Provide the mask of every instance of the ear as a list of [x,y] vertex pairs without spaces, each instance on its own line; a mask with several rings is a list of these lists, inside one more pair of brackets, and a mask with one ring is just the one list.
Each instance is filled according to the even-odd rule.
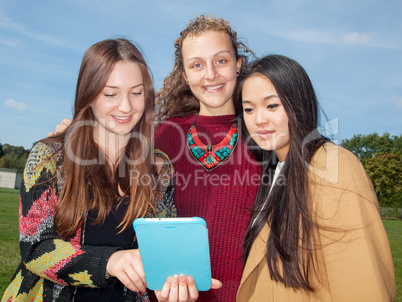
[[187,81],[187,77],[185,71],[182,71],[182,75],[185,81],[186,83]]
[[237,74],[239,74],[241,69],[242,63],[242,58],[239,58],[236,63],[236,70]]

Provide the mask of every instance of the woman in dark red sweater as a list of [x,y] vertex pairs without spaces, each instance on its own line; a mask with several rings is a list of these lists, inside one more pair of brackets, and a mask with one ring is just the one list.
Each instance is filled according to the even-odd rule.
[[184,217],[199,216],[206,220],[209,231],[212,273],[212,277],[223,282],[222,288],[199,293],[199,301],[235,301],[243,269],[241,244],[250,220],[255,198],[260,182],[261,171],[259,166],[250,153],[239,135],[233,100],[233,95],[238,75],[242,72],[247,60],[246,54],[251,52],[245,45],[237,41],[237,35],[225,20],[219,18],[199,16],[187,26],[175,43],[176,51],[173,71],[165,80],[157,95],[158,120],[159,124],[155,132],[155,145],[169,156],[175,170],[175,201],[178,211],[178,216]]

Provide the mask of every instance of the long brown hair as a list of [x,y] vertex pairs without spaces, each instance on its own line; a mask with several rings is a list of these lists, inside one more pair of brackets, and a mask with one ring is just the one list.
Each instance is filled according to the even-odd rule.
[[[132,176],[149,175],[151,180],[155,180],[156,171],[151,161],[153,157],[153,151],[150,147],[152,139],[152,125],[154,118],[155,95],[151,73],[139,49],[130,41],[121,38],[104,40],[93,45],[84,53],[77,82],[74,109],[73,121],[64,133],[42,141],[46,143],[63,142],[63,159],[62,172],[65,178],[62,191],[60,193],[56,208],[55,223],[57,230],[64,236],[72,236],[85,219],[87,211],[92,209],[97,211],[97,217],[94,223],[102,223],[110,212],[114,201],[118,197],[122,201],[124,197],[130,196],[127,213],[119,226],[121,230],[131,227],[131,223],[135,218],[143,216],[146,212],[153,209],[153,190],[154,182],[150,181],[142,183],[139,178]],[[130,138],[116,168],[112,168],[107,163],[107,159],[94,138],[94,125],[95,119],[90,105],[102,91],[115,65],[121,61],[137,63],[140,68],[144,84],[145,106],[143,115],[131,132]]]
[[239,83],[237,94],[236,110],[240,117],[243,113],[242,105],[241,90],[246,80],[254,74],[265,76],[272,82],[289,119],[290,147],[282,170],[278,178],[282,178],[271,188],[270,176],[274,174],[277,158],[274,151],[266,151],[256,146],[245,126],[244,119],[241,118],[243,134],[252,150],[260,149],[256,155],[263,163],[263,178],[256,199],[252,221],[246,232],[243,244],[243,257],[247,259],[254,241],[263,227],[268,224],[270,228],[269,238],[265,238],[267,245],[267,262],[271,278],[278,282],[282,282],[285,286],[308,291],[314,291],[311,281],[311,276],[318,273],[316,266],[316,255],[315,251],[319,246],[315,236],[316,224],[313,220],[308,182],[308,167],[315,152],[320,146],[329,140],[321,135],[317,130],[319,118],[319,106],[313,86],[305,70],[295,61],[284,56],[276,55],[269,55],[250,64]]
[[172,72],[165,78],[163,86],[157,93],[156,110],[156,121],[160,122],[167,117],[184,115],[192,113],[198,113],[200,107],[199,102],[191,91],[189,86],[185,82],[182,73],[184,69],[182,54],[182,50],[183,40],[187,37],[199,36],[207,31],[221,31],[227,34],[232,44],[237,62],[240,58],[242,61],[240,73],[244,70],[248,60],[248,55],[254,55],[252,51],[242,42],[238,41],[237,33],[233,31],[227,20],[210,15],[211,16],[199,15],[195,20],[191,20],[185,29],[181,31],[180,36],[174,43],[175,49],[175,60]]

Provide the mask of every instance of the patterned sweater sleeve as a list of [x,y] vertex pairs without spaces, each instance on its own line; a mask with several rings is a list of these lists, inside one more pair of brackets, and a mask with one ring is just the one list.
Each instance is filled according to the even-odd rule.
[[173,178],[174,170],[172,164],[171,164],[168,156],[163,152],[157,149],[154,151],[154,155],[163,159],[163,164],[158,176],[155,193],[155,204],[157,217],[177,217],[177,210],[174,204],[174,176]]
[[58,234],[54,224],[54,218],[57,200],[57,189],[54,181],[60,165],[56,162],[61,160],[61,156],[57,156],[57,147],[38,143],[33,148],[29,156],[24,172],[23,182],[20,192],[19,224],[20,230],[20,246],[22,261],[27,269],[38,276],[63,285],[83,286],[96,288],[109,286],[105,276],[106,266],[108,258],[118,248],[110,247],[101,247],[80,245],[81,230],[77,231],[71,239],[65,240]]

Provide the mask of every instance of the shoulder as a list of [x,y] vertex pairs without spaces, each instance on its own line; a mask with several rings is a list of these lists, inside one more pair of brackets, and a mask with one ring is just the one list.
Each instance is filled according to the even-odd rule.
[[156,129],[173,128],[179,126],[186,126],[189,124],[193,123],[195,114],[187,114],[189,115],[180,116],[176,116],[167,118],[160,123],[157,127]]
[[313,156],[309,168],[310,177],[311,176],[316,179],[320,179],[325,182],[334,183],[344,182],[348,179],[358,175],[366,177],[365,171],[359,159],[351,152],[333,143],[326,143],[318,149]]
[[156,148],[160,149],[168,153],[172,158],[181,150],[183,145],[186,141],[187,133],[189,129],[194,121],[194,114],[189,115],[172,117],[168,118],[163,121],[156,127],[154,135],[155,143]]
[[359,161],[357,157],[350,151],[331,142],[326,142],[328,143],[323,144],[315,153],[312,159],[312,163],[321,164],[321,165],[325,162],[329,161],[330,162],[334,162],[338,160],[346,160],[358,163]]
[[[311,189],[325,197],[320,200],[327,205],[332,200],[348,199],[348,204],[352,204],[354,199],[358,203],[364,200],[368,201],[377,207],[378,203],[372,182],[358,158],[351,152],[341,147],[331,143],[326,143],[316,151],[309,167],[309,183],[312,185]],[[339,205],[336,203],[336,207]]]
[[51,145],[40,142],[37,142],[33,147],[28,157],[26,165],[26,170],[31,170],[39,166],[46,165],[46,167],[56,167],[57,163],[62,157],[62,143],[56,143]]
[[26,188],[27,189],[31,188],[41,176],[44,171],[52,175],[56,173],[57,168],[60,164],[62,160],[62,143],[57,143],[49,145],[42,142],[37,142],[33,147],[28,157],[23,176]]

